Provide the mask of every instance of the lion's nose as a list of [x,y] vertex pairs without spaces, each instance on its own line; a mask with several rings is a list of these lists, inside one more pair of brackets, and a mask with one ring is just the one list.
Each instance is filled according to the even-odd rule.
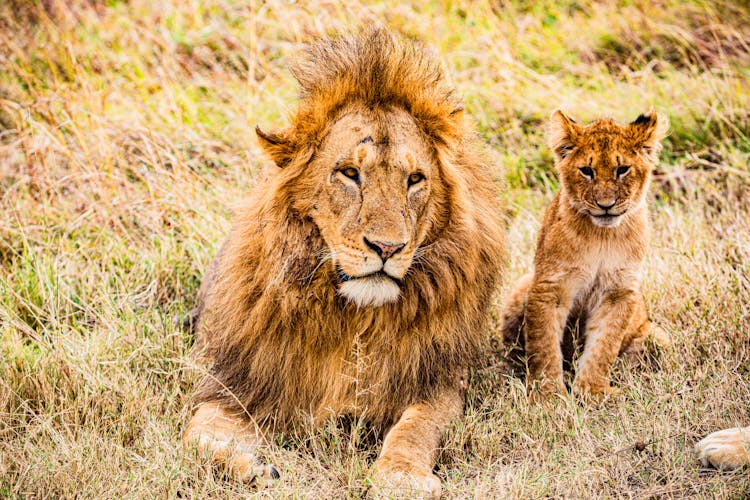
[[596,202],[597,206],[603,210],[607,210],[611,208],[615,205],[616,201],[614,198],[606,198],[608,199],[596,200]]
[[379,255],[384,262],[386,260],[404,248],[405,243],[397,243],[397,244],[378,241],[375,240],[371,241],[365,237],[364,240],[365,244]]

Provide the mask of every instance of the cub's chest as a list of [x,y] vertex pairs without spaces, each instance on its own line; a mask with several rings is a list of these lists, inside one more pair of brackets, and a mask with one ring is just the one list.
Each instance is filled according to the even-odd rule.
[[642,263],[641,252],[632,245],[620,242],[603,242],[592,246],[580,256],[577,275],[577,279],[570,279],[572,284],[576,283],[581,291],[591,290],[596,287],[612,288],[622,286],[628,287],[639,284],[642,276]]

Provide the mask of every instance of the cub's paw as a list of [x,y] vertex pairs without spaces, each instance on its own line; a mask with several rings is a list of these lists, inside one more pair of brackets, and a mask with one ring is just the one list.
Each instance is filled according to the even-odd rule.
[[647,330],[643,336],[631,340],[622,353],[625,358],[636,359],[644,352],[665,349],[672,345],[672,339],[670,335],[667,331],[651,322]]
[[530,381],[527,386],[527,393],[531,402],[538,403],[553,401],[558,398],[564,398],[568,395],[563,381],[561,380],[539,379]]
[[672,344],[672,340],[670,334],[665,330],[659,326],[651,322],[648,335],[649,340],[658,346],[662,348],[668,347]]
[[621,393],[621,389],[609,385],[593,384],[584,379],[578,378],[573,382],[572,393],[585,399],[597,401],[616,396]]
[[729,470],[738,468],[750,464],[750,428],[733,428],[712,433],[696,444],[695,449],[703,466],[706,467],[710,466],[722,470]]
[[395,464],[388,459],[380,458],[375,463],[370,475],[371,485],[369,496],[373,498],[398,498],[402,497],[413,498],[428,498],[433,499],[440,498],[443,490],[439,478],[430,471],[422,471],[405,464]]

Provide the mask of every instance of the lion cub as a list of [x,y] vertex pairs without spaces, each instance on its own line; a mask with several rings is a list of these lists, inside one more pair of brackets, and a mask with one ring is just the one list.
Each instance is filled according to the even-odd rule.
[[609,119],[602,119],[585,126],[578,124],[558,110],[552,114],[550,145],[554,152],[562,187],[546,212],[539,236],[534,271],[521,279],[505,304],[503,314],[503,332],[506,339],[520,338],[524,342],[528,361],[528,384],[546,394],[564,392],[562,342],[566,328],[578,324],[585,343],[577,366],[573,392],[600,396],[616,391],[610,384],[610,368],[620,352],[642,350],[649,334],[660,344],[669,344],[669,338],[665,332],[649,322],[641,289],[642,269],[649,242],[649,227],[646,197],[651,176],[669,122],[652,111],[624,127]]

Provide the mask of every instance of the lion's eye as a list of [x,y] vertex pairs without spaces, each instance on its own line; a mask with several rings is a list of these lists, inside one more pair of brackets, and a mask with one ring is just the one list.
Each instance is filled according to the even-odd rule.
[[341,171],[342,174],[348,178],[349,178],[355,181],[355,182],[359,182],[359,171],[354,168],[350,167],[342,170]]
[[616,175],[618,179],[624,177],[629,172],[631,167],[629,166],[619,166],[616,171]]
[[593,179],[594,175],[594,170],[590,167],[581,167],[583,168],[579,168],[580,173],[585,177],[589,179]]
[[412,186],[417,184],[421,182],[425,179],[424,175],[420,173],[412,173],[408,178],[408,186]]

